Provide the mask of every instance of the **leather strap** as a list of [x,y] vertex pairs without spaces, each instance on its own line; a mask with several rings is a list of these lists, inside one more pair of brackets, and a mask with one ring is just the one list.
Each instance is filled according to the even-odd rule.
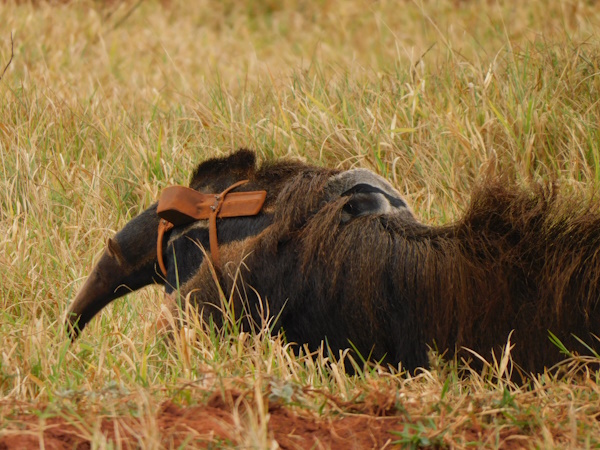
[[216,205],[212,206],[209,218],[209,241],[213,263],[216,267],[220,267],[220,255],[218,246],[216,220],[218,215],[223,205],[225,199],[228,193],[235,188],[248,182],[248,180],[242,180],[232,185],[223,191],[222,193],[215,197]]
[[248,180],[242,180],[230,186],[219,194],[204,194],[190,188],[179,186],[172,186],[164,189],[158,202],[157,213],[161,218],[159,224],[157,244],[157,255],[159,266],[165,277],[167,273],[163,260],[162,245],[164,234],[175,226],[185,225],[198,220],[209,219],[209,238],[211,255],[213,263],[217,268],[220,264],[220,257],[218,244],[216,218],[251,216],[258,214],[262,208],[266,197],[266,191],[258,191],[229,193],[234,189],[248,182]]
[[169,222],[166,220],[161,218],[158,229],[157,250],[157,257],[159,266],[162,272],[166,277],[167,271],[164,262],[163,257],[162,246],[163,238],[165,233],[170,230],[174,227],[173,223]]

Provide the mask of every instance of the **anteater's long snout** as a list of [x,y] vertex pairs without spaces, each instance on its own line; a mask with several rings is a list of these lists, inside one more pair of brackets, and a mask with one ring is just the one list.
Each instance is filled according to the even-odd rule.
[[67,332],[72,340],[76,339],[81,331],[93,317],[112,301],[129,293],[150,284],[165,282],[156,275],[156,263],[157,259],[156,244],[158,224],[158,218],[156,214],[156,205],[153,206],[128,223],[113,239],[108,239],[106,249],[68,310],[66,321]]
[[79,333],[96,314],[113,300],[131,291],[124,284],[127,277],[125,275],[128,271],[120,257],[115,242],[109,239],[106,250],[72,303],[67,314],[67,330],[72,340],[76,339]]

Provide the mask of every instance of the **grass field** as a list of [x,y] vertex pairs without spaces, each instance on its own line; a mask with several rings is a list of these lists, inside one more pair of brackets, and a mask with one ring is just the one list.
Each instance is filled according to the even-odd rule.
[[195,340],[184,334],[169,342],[155,332],[163,293],[151,287],[115,302],[92,321],[79,340],[70,346],[63,325],[66,309],[104,247],[106,239],[156,199],[163,186],[186,182],[198,161],[242,147],[254,148],[262,159],[296,157],[317,165],[370,168],[394,182],[424,222],[439,224],[454,221],[466,207],[472,186],[486,173],[506,173],[517,180],[550,179],[583,196],[598,195],[600,179],[600,4],[582,0],[515,2],[474,0],[372,1],[135,1],[5,2],[0,5],[0,72],[11,59],[11,32],[14,40],[13,58],[0,84],[0,448],[376,448],[400,445],[410,448],[598,448],[600,444],[600,389],[597,372],[574,370],[585,362],[576,358],[566,362],[559,378],[543,373],[524,387],[510,383],[510,355],[479,373],[458,377],[462,362],[437,360],[414,376],[374,369],[350,377],[339,369],[338,355],[296,356],[278,336],[196,332]]

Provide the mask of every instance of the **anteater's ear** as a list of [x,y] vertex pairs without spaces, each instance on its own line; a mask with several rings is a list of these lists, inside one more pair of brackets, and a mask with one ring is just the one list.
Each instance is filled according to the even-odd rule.
[[341,197],[349,197],[343,208],[342,221],[345,222],[353,218],[366,215],[394,214],[401,214],[409,218],[415,218],[406,202],[402,197],[385,179],[366,169],[354,169],[332,176],[325,187],[326,199],[331,200]]

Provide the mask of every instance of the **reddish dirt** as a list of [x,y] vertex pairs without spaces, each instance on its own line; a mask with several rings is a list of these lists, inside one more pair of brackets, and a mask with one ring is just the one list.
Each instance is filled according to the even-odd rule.
[[[160,442],[160,447],[173,448],[238,447],[244,437],[236,426],[233,408],[219,398],[213,398],[206,405],[182,407],[170,402],[163,403],[158,411],[145,417],[114,417],[101,419],[100,430],[86,429],[86,421],[81,418],[53,417],[42,420],[36,415],[21,415],[13,418],[0,428],[0,450],[17,449],[82,450],[91,448],[90,436],[95,435],[97,440],[99,435],[123,448],[144,448],[144,442]],[[396,438],[391,432],[403,429],[403,421],[401,416],[379,416],[365,413],[320,417],[305,411],[295,412],[285,406],[275,405],[270,407],[267,429],[268,437],[277,441],[280,449],[365,449],[386,447]],[[96,422],[92,419],[89,424]]]
[[[203,404],[192,406],[180,406],[169,400],[156,408],[149,406],[136,414],[121,412],[99,418],[89,406],[78,412],[21,413],[27,405],[10,405],[11,414],[0,413],[0,449],[88,450],[93,446],[101,448],[110,447],[127,449],[148,448],[259,448],[266,441],[248,439],[246,429],[261,430],[260,426],[247,424],[259,417],[253,393],[225,389],[218,393],[213,393]],[[342,401],[325,393],[312,391],[321,399],[326,399],[330,412],[321,416],[313,411],[263,399],[268,405],[268,420],[265,431],[269,444],[275,441],[278,445],[270,448],[289,449],[375,449],[395,447],[393,443],[405,437],[405,444],[417,448],[451,448],[452,442],[419,439],[411,434],[411,418],[398,410],[394,396],[386,392],[370,391],[358,401]],[[461,448],[470,447],[469,443],[490,444],[489,447],[510,450],[524,448],[530,438],[517,428],[487,429],[475,419],[454,428],[454,438]]]

